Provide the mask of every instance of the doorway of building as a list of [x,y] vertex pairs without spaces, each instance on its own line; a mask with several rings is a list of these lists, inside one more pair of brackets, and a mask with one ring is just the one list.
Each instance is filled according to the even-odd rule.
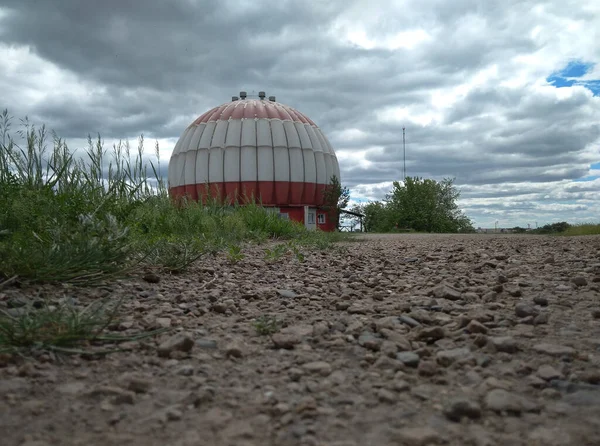
[[306,228],[312,230],[316,229],[316,209],[312,209],[307,207],[305,209],[305,224]]

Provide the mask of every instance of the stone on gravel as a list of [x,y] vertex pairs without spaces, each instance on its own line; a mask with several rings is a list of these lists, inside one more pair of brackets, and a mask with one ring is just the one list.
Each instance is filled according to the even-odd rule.
[[571,281],[573,284],[579,287],[582,287],[587,285],[588,283],[586,278],[582,276],[577,276],[573,278],[572,277]]
[[143,280],[149,283],[155,284],[160,282],[160,276],[154,273],[146,273],[142,278],[144,279]]
[[447,350],[444,350],[437,352],[436,357],[437,363],[443,367],[447,367],[454,363],[476,365],[476,360],[470,350],[466,347]]
[[244,356],[245,350],[244,346],[238,341],[233,340],[235,341],[230,341],[225,347],[225,352],[227,356],[235,358],[240,358]]
[[433,376],[437,374],[438,370],[438,369],[435,362],[431,361],[420,361],[418,367],[418,371],[419,375],[427,377]]
[[407,351],[403,351],[405,352],[401,352],[397,353],[396,358],[398,360],[408,367],[416,367],[419,365],[420,359],[419,355],[413,352]]
[[445,337],[444,331],[442,327],[437,326],[435,327],[428,327],[421,330],[417,335],[417,339],[426,341],[430,342],[434,342]]
[[433,294],[436,299],[441,298],[447,299],[453,301],[460,300],[462,296],[461,291],[447,285],[440,285],[433,289]]
[[489,337],[489,343],[495,350],[499,352],[510,353],[516,353],[518,349],[515,339],[509,336],[501,336],[497,337]]
[[328,362],[322,361],[315,361],[313,362],[306,363],[302,365],[303,369],[311,373],[316,373],[322,376],[326,376],[330,375],[332,371],[332,367]]
[[534,316],[538,313],[536,309],[532,306],[524,302],[521,302],[515,305],[515,314],[517,317],[524,318],[530,316]]
[[212,339],[202,338],[195,341],[195,344],[200,348],[209,350],[213,350],[217,349],[217,341]]
[[552,356],[562,357],[563,356],[569,357],[574,356],[575,350],[571,347],[552,344],[546,343],[541,343],[533,346],[533,350],[538,353],[545,354]]
[[283,289],[279,289],[276,291],[279,296],[290,299],[298,297],[298,294],[291,290]]
[[549,321],[549,314],[546,312],[545,312],[538,314],[533,320],[533,324],[536,325],[544,325],[548,323]]
[[424,426],[422,427],[406,427],[396,431],[391,436],[393,441],[397,444],[405,446],[428,446],[441,443],[443,439],[441,435],[432,428]]
[[366,332],[359,336],[358,340],[358,344],[370,350],[375,351],[379,351],[383,340],[377,337],[372,333]]
[[463,418],[477,419],[481,417],[482,413],[481,407],[477,401],[463,397],[458,397],[451,400],[446,406],[444,410],[445,416],[452,421],[459,422]]
[[191,351],[194,345],[194,341],[190,335],[184,333],[180,333],[170,337],[159,345],[157,350],[160,357],[168,357],[172,353],[176,351],[187,352]]
[[272,342],[276,348],[293,349],[295,345],[300,344],[302,340],[302,338],[296,334],[290,333],[276,333],[271,336]]
[[165,317],[160,317],[155,319],[155,325],[161,328],[170,328],[172,323],[171,318]]
[[377,394],[379,401],[392,404],[392,403],[396,402],[397,398],[396,394],[386,389],[382,389],[377,390]]
[[147,393],[151,387],[152,383],[151,379],[127,372],[119,377],[119,382],[128,390],[132,391],[136,393]]
[[466,330],[470,333],[480,333],[484,334],[488,332],[488,328],[486,326],[479,322],[475,320],[471,320],[466,327]]
[[401,322],[413,328],[422,325],[417,321],[411,317],[407,315],[401,315],[399,318],[400,322]]
[[519,396],[502,389],[493,389],[485,395],[484,403],[486,408],[498,413],[506,413],[516,415],[520,414],[523,410],[523,408]]
[[537,296],[533,298],[533,302],[538,305],[543,306],[547,306],[548,304],[549,303],[547,298],[543,296]]
[[549,365],[543,365],[538,368],[537,373],[536,371],[537,375],[538,376],[544,380],[549,381],[554,379],[558,379],[562,377],[562,374],[557,370],[551,366]]

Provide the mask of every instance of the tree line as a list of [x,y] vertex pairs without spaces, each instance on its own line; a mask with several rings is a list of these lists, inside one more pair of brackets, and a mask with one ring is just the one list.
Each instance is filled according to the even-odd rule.
[[431,179],[425,179],[418,177],[407,177],[403,182],[393,181],[393,188],[386,196],[384,200],[355,205],[350,210],[364,215],[363,222],[363,230],[367,232],[396,232],[407,231],[449,233],[475,232],[472,221],[459,209],[457,202],[460,196],[460,192],[454,184],[454,179],[446,178],[439,182]]

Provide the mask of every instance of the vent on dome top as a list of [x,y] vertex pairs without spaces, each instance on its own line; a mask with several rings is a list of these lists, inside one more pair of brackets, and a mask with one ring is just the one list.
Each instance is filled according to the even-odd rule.
[[269,101],[274,102],[276,102],[276,97],[274,96],[269,96]]
[[247,95],[248,94],[244,91],[241,91],[240,94],[241,99],[246,99]]
[[260,99],[263,100],[264,100],[264,99],[266,95],[267,94],[263,91],[260,91],[259,94],[258,93]]
[[238,96],[232,96],[232,101],[236,101],[240,99],[239,98]]

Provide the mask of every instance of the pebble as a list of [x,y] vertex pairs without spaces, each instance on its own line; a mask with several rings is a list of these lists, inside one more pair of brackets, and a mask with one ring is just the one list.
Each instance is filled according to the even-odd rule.
[[533,302],[538,305],[543,306],[547,306],[548,304],[549,303],[547,298],[543,296],[537,296],[533,298]]
[[244,354],[245,349],[243,347],[241,343],[237,341],[230,341],[225,347],[225,352],[227,356],[235,358],[241,358]]
[[144,279],[143,280],[149,283],[155,284],[160,282],[160,276],[154,273],[146,273],[142,278]]
[[575,350],[571,347],[552,344],[546,343],[541,343],[533,346],[533,350],[538,353],[545,354],[552,356],[568,356],[566,357],[574,356]]
[[152,380],[148,378],[140,376],[130,373],[126,373],[120,376],[119,380],[123,385],[126,389],[132,391],[136,393],[147,393],[150,389],[152,385]]
[[177,369],[176,374],[182,376],[192,376],[194,373],[194,368],[191,364],[186,364]]
[[395,379],[392,385],[393,389],[399,392],[402,392],[410,390],[411,386],[410,385],[407,381],[401,379],[397,379],[396,381]]
[[444,331],[441,327],[435,326],[437,327],[428,327],[421,330],[418,335],[416,339],[432,342],[436,341],[445,337]]
[[515,307],[515,314],[517,317],[524,318],[530,316],[534,316],[537,314],[537,310],[532,306],[524,302],[520,302],[522,303],[518,303]]
[[171,353],[176,351],[189,352],[193,348],[194,344],[194,340],[188,335],[184,333],[180,333],[173,336],[162,342],[159,346],[157,350],[159,356],[164,357],[168,357]]
[[549,321],[549,314],[546,312],[545,312],[538,314],[533,320],[533,324],[536,325],[543,325],[548,323]]
[[217,348],[217,341],[212,339],[201,338],[201,339],[196,340],[195,344],[200,348],[205,349],[212,350],[216,350]]
[[484,334],[488,332],[488,328],[484,325],[478,321],[474,320],[471,320],[466,327],[466,330],[470,333],[480,333]]
[[571,281],[573,284],[579,287],[582,287],[587,285],[588,283],[586,278],[582,276],[577,276],[573,278],[572,277]]
[[459,422],[464,417],[472,419],[477,419],[481,417],[482,413],[481,407],[477,401],[463,397],[459,397],[451,400],[446,406],[444,413],[446,417],[452,421]]
[[332,371],[332,367],[328,362],[320,361],[316,361],[314,362],[310,362],[302,365],[302,368],[307,371],[313,373],[317,373],[322,376],[326,376],[330,375]]
[[485,395],[484,403],[486,408],[495,412],[517,415],[521,413],[523,408],[519,399],[518,396],[502,389],[493,389]]
[[433,294],[436,299],[441,298],[447,299],[453,301],[461,299],[462,295],[461,291],[447,285],[441,285],[433,289]]
[[499,337],[489,337],[489,343],[499,352],[509,353],[513,353],[517,352],[518,348],[515,339],[509,336],[503,336]]
[[291,299],[294,298],[298,297],[298,294],[291,290],[283,289],[278,289],[277,292],[278,295],[282,297]]
[[538,376],[544,380],[549,381],[555,379],[561,378],[562,374],[551,366],[549,365],[543,365],[538,368],[537,372],[537,376]]
[[437,352],[436,357],[437,363],[442,366],[447,367],[452,364],[456,362],[463,364],[469,363],[473,365],[476,365],[476,360],[470,350],[466,346],[461,348],[452,349],[448,350],[444,350]]
[[420,356],[414,352],[404,351],[405,352],[400,352],[396,354],[396,359],[403,363],[405,365],[409,367],[417,367],[419,364],[420,360]]
[[272,342],[276,348],[291,349],[297,344],[301,343],[301,338],[295,334],[291,333],[276,333],[271,336]]
[[418,366],[418,371],[419,375],[427,377],[434,376],[438,371],[436,364],[432,361],[420,361],[419,365]]
[[364,333],[359,336],[358,340],[358,344],[370,350],[375,351],[379,351],[383,340],[377,337],[372,333]]
[[377,390],[377,394],[379,401],[386,403],[391,403],[389,404],[396,402],[397,398],[396,394],[386,389],[381,389]]
[[431,427],[422,426],[424,427],[406,427],[393,432],[390,438],[397,444],[405,446],[427,446],[440,443],[442,439],[441,435]]
[[413,328],[421,325],[420,323],[411,317],[407,315],[401,315],[399,318],[400,322],[401,322]]

